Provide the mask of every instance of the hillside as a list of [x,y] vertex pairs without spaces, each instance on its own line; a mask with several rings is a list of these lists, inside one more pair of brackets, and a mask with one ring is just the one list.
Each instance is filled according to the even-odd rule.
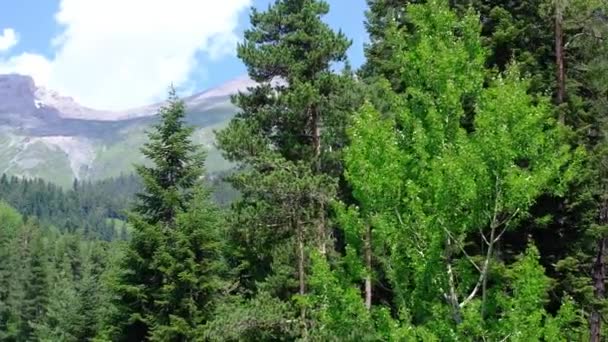
[[[82,106],[70,98],[37,86],[30,77],[13,74],[0,76],[0,173],[28,177],[39,177],[61,185],[69,185],[74,178],[81,180],[98,180],[131,172],[133,163],[143,162],[139,149],[145,140],[145,130],[156,122],[155,116],[160,104],[156,104],[122,111],[109,111],[93,109]],[[196,142],[203,145],[208,151],[207,169],[210,173],[228,169],[229,165],[214,147],[214,130],[222,128],[234,114],[235,109],[230,102],[230,95],[245,89],[254,83],[246,78],[240,78],[217,87],[185,98],[188,111],[187,122],[197,127],[194,137]]]

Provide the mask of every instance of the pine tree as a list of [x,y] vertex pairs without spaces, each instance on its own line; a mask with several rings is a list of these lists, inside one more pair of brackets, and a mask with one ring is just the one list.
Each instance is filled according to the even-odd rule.
[[[252,27],[245,32],[245,40],[238,48],[238,55],[248,68],[249,75],[259,85],[234,97],[234,102],[241,110],[225,130],[218,133],[218,141],[227,158],[238,163],[242,172],[231,179],[231,183],[243,196],[236,206],[232,234],[236,245],[240,245],[236,259],[242,283],[248,291],[264,290],[284,300],[289,299],[294,293],[307,294],[308,254],[311,249],[316,249],[323,255],[330,255],[330,222],[328,218],[329,201],[336,196],[337,182],[342,170],[340,154],[346,139],[345,131],[352,98],[345,95],[345,90],[355,88],[352,73],[335,74],[332,69],[334,65],[345,61],[350,41],[340,32],[334,32],[321,18],[330,11],[326,1],[312,0],[276,0],[264,11],[252,10],[251,19]],[[306,334],[305,311],[301,309],[302,334]]]

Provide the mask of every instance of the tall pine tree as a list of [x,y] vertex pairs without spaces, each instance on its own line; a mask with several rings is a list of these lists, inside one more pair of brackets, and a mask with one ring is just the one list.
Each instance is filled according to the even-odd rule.
[[[288,299],[295,293],[303,295],[307,292],[308,254],[312,248],[327,256],[331,251],[331,228],[327,213],[330,200],[335,196],[338,178],[341,174],[340,153],[345,143],[345,130],[350,103],[344,93],[354,83],[351,73],[336,74],[332,69],[335,65],[345,61],[350,41],[340,32],[334,32],[321,18],[329,12],[329,5],[323,0],[276,0],[264,11],[253,10],[251,17],[252,27],[245,32],[245,41],[238,48],[238,55],[248,68],[249,76],[260,85],[234,97],[234,102],[241,110],[225,130],[218,133],[218,141],[226,156],[240,165],[242,172],[231,181],[243,197],[235,206],[235,216],[233,234],[240,248],[241,279],[248,291],[266,290],[283,299]],[[303,309],[300,313],[305,334],[305,313]]]

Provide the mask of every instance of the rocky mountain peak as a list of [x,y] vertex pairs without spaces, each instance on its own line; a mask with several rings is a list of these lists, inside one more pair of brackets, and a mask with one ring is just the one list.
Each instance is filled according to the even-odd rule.
[[33,79],[29,76],[14,74],[8,74],[6,75],[0,75],[0,112],[12,112],[10,113],[25,112],[30,113],[36,109],[36,99],[35,94],[36,90],[36,86]]

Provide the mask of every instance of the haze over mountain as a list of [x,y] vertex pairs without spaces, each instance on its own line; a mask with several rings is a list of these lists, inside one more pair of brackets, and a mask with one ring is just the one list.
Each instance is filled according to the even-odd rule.
[[[81,180],[96,180],[131,172],[133,163],[144,161],[138,150],[145,141],[145,130],[156,121],[155,115],[161,104],[151,104],[147,106],[116,111],[89,108],[81,105],[70,97],[36,85],[32,77],[15,74],[0,75],[0,173],[28,177],[40,177],[64,185],[69,185],[74,178]],[[229,165],[214,147],[214,130],[223,127],[234,114],[236,110],[230,102],[230,95],[243,91],[256,83],[246,77],[241,77],[219,86],[184,98],[188,112],[187,121],[197,127],[194,136],[195,140],[205,146],[208,152],[207,168],[210,173],[228,169]]]

